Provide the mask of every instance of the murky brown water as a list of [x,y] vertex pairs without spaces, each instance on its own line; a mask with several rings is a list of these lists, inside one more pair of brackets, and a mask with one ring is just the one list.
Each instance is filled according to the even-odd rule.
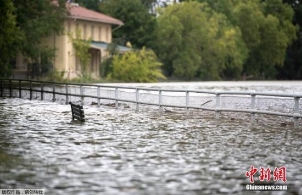
[[87,120],[84,124],[71,121],[70,106],[49,102],[33,101],[18,99],[0,99],[0,188],[44,188],[47,194],[193,194],[256,194],[245,190],[245,184],[249,183],[249,178],[245,177],[245,172],[249,170],[250,166],[272,168],[285,166],[287,170],[287,177],[288,191],[274,192],[258,192],[258,194],[302,194],[302,129],[293,129],[291,119],[280,117],[260,116],[255,124],[250,125],[250,115],[234,114],[230,118],[226,112],[220,119],[216,120],[213,113],[194,110],[187,112],[173,109],[173,113],[167,112],[160,114],[156,111],[141,112],[135,113],[131,107],[117,110],[107,107],[84,106]]

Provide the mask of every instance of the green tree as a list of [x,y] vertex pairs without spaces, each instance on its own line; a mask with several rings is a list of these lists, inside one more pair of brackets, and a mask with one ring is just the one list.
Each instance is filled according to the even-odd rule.
[[149,8],[151,8],[153,4],[156,4],[157,2],[157,0],[141,0],[142,4]]
[[99,3],[100,5],[100,0],[76,0],[75,2],[80,4],[82,6],[87,8],[88,9],[100,12],[100,8]]
[[11,0],[0,0],[0,14],[1,12],[0,19],[0,54],[1,52],[0,59],[0,78],[8,77],[11,75],[11,71],[12,67],[10,64],[10,60],[15,57],[16,53],[16,43],[19,41],[20,37],[20,33],[19,29],[16,25],[16,22],[15,9]]
[[117,30],[113,32],[113,38],[117,40],[119,44],[125,45],[129,40],[133,46],[133,47],[140,48],[144,46],[151,46],[153,39],[153,34],[155,22],[155,16],[151,15],[148,8],[143,4],[142,4],[141,0],[107,0],[101,2],[101,11],[104,13],[121,20],[125,23],[122,27]]
[[111,71],[112,73],[112,64],[113,58],[114,56],[119,54],[120,52],[117,43],[113,41],[113,42],[107,45],[106,51],[107,51],[109,55],[105,58],[100,65],[100,76],[102,77],[106,77]]
[[156,52],[164,64],[164,69],[168,76],[175,76],[181,78],[191,79],[198,75],[202,79],[207,80],[220,79],[224,76],[223,71],[228,67],[240,72],[247,55],[247,50],[241,35],[240,29],[231,25],[225,16],[214,11],[206,3],[190,2],[186,2],[179,4],[175,4],[159,11],[159,16],[157,20],[156,33]]
[[239,27],[242,34],[242,37],[248,49],[248,58],[244,65],[243,74],[253,75],[257,77],[264,75],[269,78],[274,78],[276,71],[276,67],[280,67],[284,64],[287,48],[296,37],[296,27],[292,24],[293,14],[293,10],[289,5],[282,2],[282,0],[268,0],[264,1],[260,0],[252,0],[248,1],[236,0],[229,1],[225,0],[196,0],[200,2],[207,2],[211,8],[217,12],[223,14],[227,17],[229,22],[235,26]]
[[296,34],[297,35],[297,39],[288,47],[285,62],[283,67],[278,67],[278,73],[277,78],[280,79],[292,79],[297,80],[302,79],[302,57],[301,59],[302,53],[302,6],[301,1],[291,0],[285,0],[282,2],[286,3],[291,6],[294,11],[293,24],[300,28],[299,29]]
[[126,82],[156,82],[160,79],[165,79],[164,75],[161,72],[160,68],[162,64],[158,62],[157,58],[155,54],[152,50],[148,50],[144,48],[137,51],[130,51],[125,53],[125,54],[113,56],[112,67],[112,72],[106,77],[110,80],[116,80]]
[[65,0],[50,1],[48,0],[26,0],[22,1],[18,0],[13,0],[14,4],[16,8],[17,20],[17,25],[20,29],[22,33],[22,39],[18,45],[20,52],[22,52],[24,56],[29,58],[35,63],[39,63],[40,61],[41,54],[50,58],[54,56],[55,48],[49,48],[46,44],[42,45],[43,38],[45,38],[55,34],[59,34],[63,33],[63,23],[66,16]]
[[246,70],[250,67],[257,65],[259,66],[253,69],[257,72],[263,74],[267,78],[275,78],[276,74],[276,67],[282,67],[284,63],[286,55],[286,51],[288,47],[296,37],[296,32],[297,28],[292,24],[293,15],[294,13],[291,7],[287,4],[283,4],[281,0],[268,0],[259,3],[259,6],[262,11],[263,16],[259,22],[259,27],[260,41],[259,46],[252,50],[246,65]]

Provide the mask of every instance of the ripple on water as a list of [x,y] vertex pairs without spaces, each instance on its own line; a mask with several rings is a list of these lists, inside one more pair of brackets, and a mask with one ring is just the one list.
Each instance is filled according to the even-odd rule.
[[248,194],[243,185],[249,181],[245,174],[252,164],[256,167],[274,167],[286,166],[288,183],[292,186],[296,194],[302,191],[302,161],[301,157],[302,137],[302,130],[294,130],[289,126],[284,127],[263,125],[264,118],[252,128],[247,120],[250,116],[238,115],[235,121],[224,117],[217,121],[212,113],[193,111],[186,113],[178,110],[172,114],[164,113],[160,115],[152,111],[135,113],[135,111],[90,107],[84,111],[88,122],[82,123],[72,122],[70,116],[70,106],[53,103],[15,99],[0,99],[0,108],[4,110],[0,114],[0,159],[5,154],[5,159],[16,158],[20,160],[0,161],[0,188],[45,188],[48,194],[200,194]]

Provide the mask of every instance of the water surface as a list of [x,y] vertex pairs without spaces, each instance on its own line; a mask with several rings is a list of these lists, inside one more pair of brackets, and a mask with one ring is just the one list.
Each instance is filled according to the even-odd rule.
[[[252,165],[258,168],[263,167],[270,168],[286,166],[287,170],[287,182],[289,190],[280,192],[262,192],[257,194],[302,194],[302,129],[294,129],[290,118],[271,116],[264,116],[258,117],[256,123],[251,125],[249,115],[233,113],[230,118],[229,113],[222,114],[221,119],[215,119],[215,113],[196,110],[187,111],[179,109],[168,109],[174,112],[164,112],[160,115],[157,110],[143,110],[137,113],[131,108],[122,108],[118,110],[108,107],[85,106],[86,123],[71,122],[70,106],[58,103],[44,101],[17,99],[0,99],[0,188],[44,188],[47,194],[193,194],[256,194],[245,190],[245,185],[250,181],[244,174]],[[284,89],[289,91],[291,87]]]

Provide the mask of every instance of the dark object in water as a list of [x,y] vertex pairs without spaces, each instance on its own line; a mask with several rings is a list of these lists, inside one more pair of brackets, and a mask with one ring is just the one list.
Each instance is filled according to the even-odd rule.
[[200,105],[202,106],[212,101],[213,100],[209,100],[207,101]]
[[[114,107],[117,105],[114,103],[109,103],[105,104],[101,103],[99,104],[102,105],[110,107]],[[126,104],[118,103],[119,108],[121,106],[123,106],[125,108],[130,108],[130,106]],[[98,103],[93,101],[92,100],[91,105],[98,105]]]
[[81,122],[85,122],[85,117],[84,113],[83,106],[77,105],[70,102],[69,103],[71,106],[72,116],[72,120],[76,120],[74,119],[81,121]]

